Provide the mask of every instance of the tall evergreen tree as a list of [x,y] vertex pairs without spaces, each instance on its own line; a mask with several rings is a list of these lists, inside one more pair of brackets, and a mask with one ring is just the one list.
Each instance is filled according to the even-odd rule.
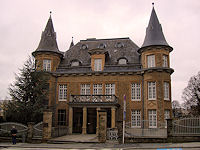
[[36,71],[35,66],[35,64],[33,58],[29,58],[25,63],[22,69],[20,69],[20,74],[16,75],[16,79],[15,83],[10,85],[9,89],[10,95],[12,99],[6,106],[6,110],[5,110],[7,121],[15,121],[20,122],[25,124],[28,122],[37,122],[42,121],[42,114],[47,102],[47,97],[49,89],[48,82],[48,74],[42,71]]

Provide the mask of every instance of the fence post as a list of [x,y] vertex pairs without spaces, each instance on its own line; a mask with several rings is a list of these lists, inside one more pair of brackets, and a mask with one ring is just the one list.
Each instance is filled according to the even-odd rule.
[[172,136],[173,125],[172,124],[172,119],[167,119],[167,138],[169,141]]
[[34,122],[29,122],[27,123],[28,125],[28,130],[27,141],[28,143],[32,143],[33,133],[33,128]]

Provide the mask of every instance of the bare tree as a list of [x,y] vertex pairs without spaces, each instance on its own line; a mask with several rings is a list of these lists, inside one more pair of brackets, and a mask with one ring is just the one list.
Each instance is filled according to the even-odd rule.
[[186,88],[183,91],[182,96],[183,101],[184,99],[183,107],[189,111],[190,115],[197,116],[195,115],[200,115],[200,72],[198,72],[198,74],[194,76],[191,77]]

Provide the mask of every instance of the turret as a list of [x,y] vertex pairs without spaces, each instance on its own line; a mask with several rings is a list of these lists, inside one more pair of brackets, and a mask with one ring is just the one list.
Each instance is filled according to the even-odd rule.
[[172,115],[171,106],[171,74],[173,73],[173,69],[170,68],[169,57],[170,53],[173,49],[167,42],[164,36],[161,25],[156,14],[155,10],[153,6],[148,26],[146,30],[146,35],[142,46],[138,51],[141,55],[141,61],[143,69],[144,75],[143,73],[144,81],[144,91],[148,91],[144,93],[144,116],[146,116],[145,120],[149,120],[149,127],[155,128],[160,126],[167,121],[163,118],[168,118]]
[[42,70],[50,72],[55,71],[58,66],[60,62],[63,57],[63,53],[60,51],[59,51],[56,39],[56,33],[54,30],[53,24],[51,16],[51,12],[50,11],[50,16],[48,20],[47,24],[44,31],[42,33],[41,39],[37,49],[31,54],[35,57],[37,69],[40,70]]

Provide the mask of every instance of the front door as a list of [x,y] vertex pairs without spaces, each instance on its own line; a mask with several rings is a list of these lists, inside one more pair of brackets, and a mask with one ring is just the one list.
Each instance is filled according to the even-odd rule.
[[96,119],[97,113],[96,112],[96,108],[88,108],[87,111],[87,133],[90,134],[96,134],[96,121],[97,117]]
[[73,133],[82,133],[83,118],[83,112],[82,108],[80,108],[76,107],[78,108],[73,108]]

